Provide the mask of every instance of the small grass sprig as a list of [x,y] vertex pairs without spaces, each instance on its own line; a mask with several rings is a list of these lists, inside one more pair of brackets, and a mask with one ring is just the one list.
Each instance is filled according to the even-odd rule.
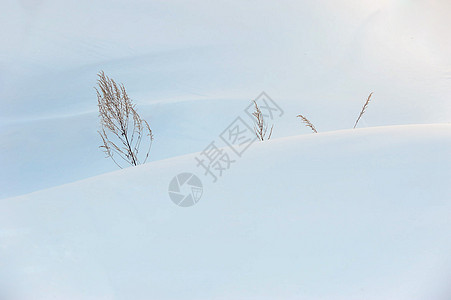
[[363,115],[365,113],[366,109],[367,108],[373,94],[373,92],[371,92],[368,97],[359,115],[358,119],[357,119],[353,128],[355,129],[359,121]]
[[269,134],[267,138],[266,137],[268,126],[263,117],[263,115],[261,111],[256,102],[257,101],[252,101],[254,102],[255,110],[252,114],[254,117],[254,131],[256,135],[260,141],[265,141],[265,137],[268,141],[271,137],[274,125],[272,125]]
[[311,128],[311,129],[314,133],[318,133],[315,127],[307,118],[302,115],[298,115],[297,117],[301,118],[302,121],[305,125],[307,127]]

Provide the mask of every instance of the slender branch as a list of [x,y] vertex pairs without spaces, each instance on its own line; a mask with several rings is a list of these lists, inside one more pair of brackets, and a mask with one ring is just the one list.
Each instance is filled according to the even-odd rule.
[[373,94],[373,92],[371,92],[368,97],[359,115],[358,119],[357,119],[353,128],[355,129],[359,121],[365,112],[366,108],[367,108],[371,98]]
[[272,125],[271,128],[268,138],[268,140],[271,138],[273,130],[274,125]]

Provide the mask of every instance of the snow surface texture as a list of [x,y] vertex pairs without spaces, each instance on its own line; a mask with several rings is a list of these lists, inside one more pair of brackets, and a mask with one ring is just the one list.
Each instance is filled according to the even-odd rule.
[[[291,137],[253,144],[215,184],[196,168],[195,155],[188,155],[155,162],[106,174],[70,184],[14,198],[3,199],[0,212],[0,256],[2,260],[0,275],[2,299],[325,299],[450,300],[451,254],[451,125],[412,125],[351,130]],[[182,208],[172,203],[167,192],[169,181],[180,172],[196,172],[204,183],[204,194],[194,207]]]

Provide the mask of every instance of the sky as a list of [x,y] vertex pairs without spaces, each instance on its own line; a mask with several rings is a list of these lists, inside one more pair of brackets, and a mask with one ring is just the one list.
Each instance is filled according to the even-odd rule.
[[401,119],[410,122],[449,122],[449,99],[451,68],[451,43],[447,32],[451,25],[447,13],[451,8],[450,1],[409,1],[405,0],[351,1],[96,1],[2,1],[1,28],[0,38],[5,41],[0,49],[2,116],[10,118],[74,112],[83,112],[95,109],[92,87],[95,83],[95,73],[103,69],[129,86],[142,102],[162,101],[176,97],[180,99],[199,96],[212,97],[248,98],[263,89],[279,97],[306,102],[303,97],[314,97],[329,103],[342,103],[347,97],[361,95],[358,101],[371,92],[380,93],[384,106],[401,112],[401,108],[408,110],[412,117]]

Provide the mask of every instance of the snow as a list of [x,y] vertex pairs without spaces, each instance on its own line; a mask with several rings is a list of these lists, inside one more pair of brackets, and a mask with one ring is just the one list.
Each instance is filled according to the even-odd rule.
[[[450,299],[450,249],[451,76],[450,1],[354,0],[207,1],[77,0],[3,0],[0,15],[0,160],[0,299],[15,300],[42,299],[359,299]],[[99,70],[125,85],[141,116],[149,122],[155,136],[149,163],[142,166],[120,170],[100,151],[99,122],[94,88]],[[253,144],[242,157],[232,156],[235,161],[216,183],[196,166],[196,157],[230,125],[263,90],[285,111],[275,120],[272,140]],[[202,198],[194,207],[177,207],[168,197],[168,184],[178,173],[196,173],[204,187]],[[375,93],[356,130],[351,129],[369,92]],[[296,116],[305,115],[320,132],[314,135]]]
[[[380,127],[296,136],[255,143],[215,183],[198,168],[194,159],[198,153],[171,158],[113,172],[65,185],[17,197],[2,200],[0,215],[2,267],[1,271],[3,297],[10,299],[277,299],[449,299],[451,206],[450,172],[451,168],[451,124]],[[198,175],[204,186],[203,196],[197,204],[188,208],[176,206],[169,198],[167,190],[171,179],[181,172],[192,172]]]

